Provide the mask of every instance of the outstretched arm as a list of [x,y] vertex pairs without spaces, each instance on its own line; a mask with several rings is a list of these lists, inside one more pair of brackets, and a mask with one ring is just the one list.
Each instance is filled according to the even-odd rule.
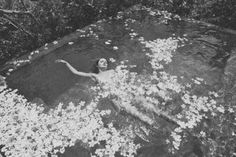
[[69,69],[72,73],[77,75],[87,77],[96,78],[95,74],[91,73],[89,73],[81,72],[77,70],[66,61],[64,60],[58,59],[60,60],[56,60],[56,63],[64,63]]

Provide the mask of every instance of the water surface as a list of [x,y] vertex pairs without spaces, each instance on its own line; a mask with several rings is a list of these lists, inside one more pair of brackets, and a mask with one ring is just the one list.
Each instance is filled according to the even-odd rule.
[[[30,64],[20,68],[13,72],[7,78],[7,82],[10,88],[16,89],[27,98],[34,101],[41,100],[49,107],[56,105],[60,102],[66,103],[71,101],[76,102],[83,100],[87,101],[91,99],[91,94],[88,88],[95,83],[88,78],[84,78],[74,75],[62,64],[55,63],[55,59],[64,59],[71,63],[76,69],[86,72],[91,72],[97,59],[103,57],[108,59],[113,57],[117,62],[109,64],[109,68],[114,68],[121,60],[129,60],[129,63],[138,65],[135,71],[142,73],[144,69],[148,70],[148,64],[143,45],[137,39],[142,36],[146,40],[165,39],[169,37],[184,37],[188,39],[183,47],[177,49],[173,57],[173,62],[168,65],[165,70],[170,73],[179,77],[183,76],[185,78],[202,77],[206,82],[206,86],[205,90],[212,90],[221,91],[225,96],[226,101],[236,101],[235,91],[236,92],[235,78],[236,74],[236,36],[215,29],[195,22],[191,22],[172,20],[165,23],[161,22],[161,17],[150,15],[149,11],[143,10],[130,9],[119,18],[101,21],[87,27],[75,40],[71,41],[74,44],[66,44],[60,47],[46,55],[36,60]],[[149,147],[147,147],[140,152],[139,157],[169,156],[160,136],[159,141]],[[82,154],[78,154],[77,150],[67,150],[63,157],[87,156],[85,151],[78,151]],[[192,147],[187,149],[192,151]]]

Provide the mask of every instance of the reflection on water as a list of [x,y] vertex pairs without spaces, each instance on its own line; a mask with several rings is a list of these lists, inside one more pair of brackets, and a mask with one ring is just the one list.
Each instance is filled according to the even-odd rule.
[[[223,33],[195,23],[185,22],[170,21],[166,24],[160,23],[160,19],[155,16],[148,15],[146,11],[132,11],[125,14],[123,18],[115,19],[98,23],[94,26],[90,26],[76,39],[72,45],[67,44],[55,50],[49,54],[28,65],[21,68],[11,74],[7,79],[8,84],[10,88],[17,88],[21,94],[25,95],[29,100],[44,101],[48,106],[52,106],[62,102],[67,103],[71,101],[75,102],[91,100],[92,94],[89,88],[95,83],[87,78],[83,78],[72,74],[64,65],[53,62],[59,58],[66,60],[72,64],[76,69],[86,72],[91,72],[97,59],[102,57],[115,59],[116,63],[111,63],[109,68],[114,68],[116,64],[123,60],[129,60],[129,63],[137,65],[134,70],[140,73],[148,69],[149,65],[142,45],[138,40],[139,37],[144,37],[145,40],[154,40],[158,38],[164,39],[170,37],[185,37],[188,39],[183,47],[179,48],[173,55],[173,61],[169,65],[165,67],[167,72],[171,74],[189,79],[196,77],[203,78],[206,82],[205,90],[227,90],[225,100],[236,101],[236,97],[234,93],[236,92],[235,78],[236,74],[236,51],[235,36]],[[169,156],[164,145],[158,146],[153,145],[142,150],[139,157],[150,156],[150,157],[159,156]],[[82,151],[78,154],[77,149],[72,148],[67,150],[63,157],[87,156],[86,151]]]

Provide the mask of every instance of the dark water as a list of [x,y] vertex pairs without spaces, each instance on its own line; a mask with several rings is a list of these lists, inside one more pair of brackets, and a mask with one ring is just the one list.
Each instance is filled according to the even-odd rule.
[[[57,59],[64,59],[71,63],[76,69],[86,72],[91,72],[97,59],[102,57],[109,58],[115,58],[117,62],[129,59],[130,63],[137,64],[137,71],[142,71],[148,64],[145,59],[145,54],[143,51],[143,47],[137,39],[142,36],[146,40],[154,40],[158,38],[164,39],[172,36],[186,37],[188,40],[185,46],[178,49],[174,54],[173,61],[166,69],[171,74],[190,78],[195,77],[201,77],[206,81],[207,89],[211,90],[224,91],[227,89],[228,93],[224,93],[230,101],[236,100],[235,92],[236,92],[235,78],[236,74],[236,36],[219,31],[197,23],[181,21],[170,21],[166,24],[161,23],[159,18],[148,14],[147,11],[133,11],[124,12],[123,19],[113,19],[97,23],[86,28],[86,32],[81,34],[87,35],[91,31],[98,35],[98,39],[92,36],[87,37],[79,36],[72,45],[66,44],[47,55],[42,57],[30,64],[20,68],[7,77],[7,82],[10,88],[18,89],[20,93],[30,100],[36,101],[41,99],[49,107],[55,105],[59,102],[65,102],[85,100],[89,100],[90,96],[88,88],[93,83],[88,79],[73,75],[63,64],[57,64],[53,61]],[[159,144],[150,146],[140,151],[140,157],[148,156],[153,157],[171,156],[166,149],[161,141]],[[71,148],[67,150],[63,157],[70,157],[89,156],[83,151]],[[138,35],[132,39],[129,34],[134,32]],[[114,68],[115,64],[111,63],[109,68]],[[135,19],[136,21],[132,22],[126,19]],[[107,40],[111,40],[110,44],[105,44]],[[124,26],[127,22],[128,27]]]

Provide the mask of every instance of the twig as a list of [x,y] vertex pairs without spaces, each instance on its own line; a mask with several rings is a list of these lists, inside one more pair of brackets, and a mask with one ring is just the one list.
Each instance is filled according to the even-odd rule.
[[4,16],[2,15],[7,14],[14,14],[25,15],[29,15],[37,24],[41,24],[40,23],[33,14],[29,11],[22,11],[12,10],[0,9],[0,15]]
[[22,11],[12,10],[0,9],[0,14],[30,14],[30,12],[28,11]]
[[32,37],[33,39],[33,37],[32,33],[31,33],[24,29],[21,25],[14,21],[8,16],[7,15],[3,15],[3,17],[1,17],[10,23],[15,27],[19,29],[25,33],[26,34]]

